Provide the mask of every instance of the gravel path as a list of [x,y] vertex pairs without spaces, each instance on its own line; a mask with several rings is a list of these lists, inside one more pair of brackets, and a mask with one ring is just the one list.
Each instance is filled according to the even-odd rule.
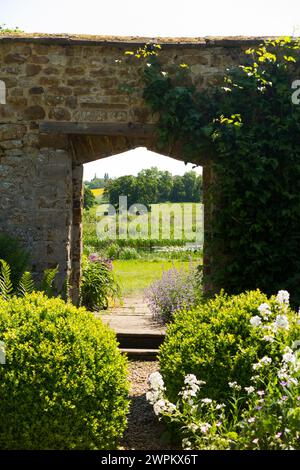
[[164,429],[162,425],[154,414],[151,406],[146,400],[145,395],[149,388],[147,381],[149,375],[158,370],[158,362],[143,362],[131,361],[129,364],[129,377],[131,384],[131,389],[130,393],[131,405],[130,413],[128,417],[128,426],[121,444],[121,448],[125,450],[166,450],[171,448],[163,442],[162,436]]

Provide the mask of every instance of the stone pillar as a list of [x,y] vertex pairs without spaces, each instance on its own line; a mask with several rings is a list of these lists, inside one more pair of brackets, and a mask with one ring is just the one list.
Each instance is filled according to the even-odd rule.
[[83,165],[75,165],[73,167],[72,179],[73,191],[73,212],[71,232],[72,236],[71,247],[71,274],[69,283],[70,285],[69,293],[71,300],[75,305],[79,305],[80,292],[81,270],[82,246],[82,225],[83,203]]

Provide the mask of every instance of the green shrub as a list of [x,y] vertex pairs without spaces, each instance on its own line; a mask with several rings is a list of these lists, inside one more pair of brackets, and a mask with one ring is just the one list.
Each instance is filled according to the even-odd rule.
[[112,261],[102,258],[98,254],[94,253],[87,258],[83,260],[83,267],[81,287],[81,304],[90,310],[102,310],[108,308],[109,299],[114,299],[120,296],[120,291],[112,270]]
[[120,250],[120,248],[118,244],[117,243],[113,243],[109,245],[106,250],[106,254],[109,259],[114,259],[118,258]]
[[14,288],[16,288],[21,278],[23,273],[28,269],[29,259],[30,256],[28,251],[23,248],[19,241],[9,236],[0,233],[0,258],[6,261],[11,267],[11,277],[12,283]]
[[140,257],[139,254],[135,248],[127,247],[122,249],[119,255],[119,259],[126,260],[134,259],[138,259]]
[[0,298],[0,340],[5,343],[6,364],[0,365],[0,449],[111,449],[115,447],[125,427],[128,404],[127,398],[126,361],[118,350],[114,333],[84,309],[75,307],[59,299],[48,299],[41,293],[34,293],[21,298],[13,297],[9,302]]
[[[229,382],[237,381],[241,386],[245,386],[249,383],[252,372],[252,364],[265,355],[274,356],[274,344],[262,340],[259,332],[251,327],[250,321],[251,317],[256,316],[258,307],[268,301],[267,296],[257,290],[230,297],[222,294],[189,312],[184,311],[175,314],[174,323],[168,327],[166,338],[161,348],[159,358],[161,370],[171,399],[175,400],[183,382],[184,378],[187,374],[194,374],[208,383],[203,389],[204,395],[217,400],[227,399],[230,395]],[[290,309],[290,315],[295,315]],[[270,301],[274,304],[275,300]]]
[[[209,308],[196,316],[196,320],[212,325],[210,329],[200,330],[195,341],[186,331],[182,343],[187,339],[182,355],[177,363],[178,373],[170,359],[165,377],[157,373],[152,374],[149,379],[151,387],[146,399],[153,405],[154,412],[166,421],[176,436],[182,439],[182,444],[185,449],[201,449],[284,450],[299,449],[300,409],[300,325],[299,316],[289,308],[289,293],[282,290],[268,300],[257,291],[231,298],[222,296],[211,302]],[[192,373],[185,373],[185,377],[181,380],[181,389],[176,397],[170,373],[171,367],[175,368],[173,375],[180,375],[185,368],[198,371],[198,376]],[[174,404],[169,401],[169,390],[166,381],[173,387]],[[239,319],[238,310],[244,316]],[[190,359],[186,354],[189,349]],[[171,343],[166,347],[171,349]],[[212,315],[210,320],[208,314]]]

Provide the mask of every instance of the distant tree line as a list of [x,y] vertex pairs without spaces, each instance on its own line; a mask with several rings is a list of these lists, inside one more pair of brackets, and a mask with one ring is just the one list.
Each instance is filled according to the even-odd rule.
[[105,173],[103,178],[98,178],[96,174],[95,174],[94,178],[90,181],[85,181],[84,184],[87,187],[91,189],[98,189],[105,188],[107,185],[109,181],[109,174],[107,173]]
[[168,171],[161,171],[154,167],[153,168],[141,170],[137,176],[128,175],[108,180],[104,193],[107,197],[110,203],[117,207],[119,203],[119,196],[127,196],[127,200],[128,206],[136,203],[143,204],[148,207],[152,204],[159,203],[170,202],[174,203],[179,202],[201,202],[202,196],[202,176],[197,174],[195,171],[190,171],[181,176],[178,175],[174,176]]

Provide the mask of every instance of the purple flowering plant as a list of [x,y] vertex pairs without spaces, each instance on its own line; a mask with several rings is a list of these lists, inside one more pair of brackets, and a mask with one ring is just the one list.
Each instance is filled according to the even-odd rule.
[[152,314],[156,320],[162,323],[167,323],[171,321],[175,313],[181,310],[188,310],[194,307],[201,301],[202,293],[202,280],[201,273],[191,262],[187,271],[185,268],[178,269],[173,266],[171,269],[163,272],[161,279],[153,282],[145,291],[145,298]]

